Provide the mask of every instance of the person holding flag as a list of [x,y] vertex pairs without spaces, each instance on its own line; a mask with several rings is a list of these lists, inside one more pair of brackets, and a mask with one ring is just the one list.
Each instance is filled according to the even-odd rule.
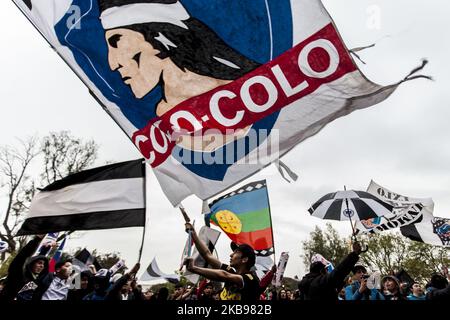
[[186,231],[191,233],[195,245],[199,253],[204,259],[213,269],[198,267],[194,265],[194,261],[191,257],[184,260],[188,271],[202,276],[210,280],[224,282],[225,286],[220,295],[220,300],[240,300],[244,302],[250,302],[257,301],[260,295],[259,280],[257,276],[251,269],[254,266],[256,258],[254,250],[250,245],[244,244],[238,245],[232,242],[231,245],[233,252],[230,256],[230,265],[222,263],[214,257],[207,247],[199,238],[194,228],[191,223],[185,223]]
[[8,276],[6,280],[5,286],[0,296],[0,300],[11,301],[15,299],[25,301],[31,300],[35,291],[38,287],[42,280],[48,273],[48,268],[49,262],[47,257],[43,255],[39,255],[31,257],[36,251],[45,235],[37,235],[21,249],[11,263],[8,269]]

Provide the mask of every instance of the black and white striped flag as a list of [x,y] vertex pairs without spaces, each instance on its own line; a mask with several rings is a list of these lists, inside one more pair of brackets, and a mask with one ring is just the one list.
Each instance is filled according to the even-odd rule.
[[35,195],[28,215],[17,235],[39,234],[62,231],[103,229],[145,226],[145,165],[142,159],[99,167],[71,175],[48,186]]

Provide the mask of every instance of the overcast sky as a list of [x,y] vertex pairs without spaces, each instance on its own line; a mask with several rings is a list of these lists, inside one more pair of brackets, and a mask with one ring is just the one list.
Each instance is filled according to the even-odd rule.
[[[447,60],[450,56],[450,44],[447,25],[450,3],[444,0],[383,0],[326,0],[325,4],[349,48],[376,43],[376,47],[359,53],[367,64],[359,67],[370,80],[385,85],[395,83],[404,77],[426,57],[431,61],[423,73],[434,76],[435,81],[418,80],[406,83],[385,102],[334,121],[317,135],[302,143],[283,159],[301,177],[296,183],[287,184],[271,166],[246,182],[267,177],[270,198],[277,257],[283,251],[288,251],[291,257],[286,270],[286,276],[303,275],[304,269],[301,260],[301,241],[306,239],[316,225],[324,226],[324,222],[308,215],[307,208],[324,194],[342,189],[345,184],[349,189],[365,190],[371,179],[396,192],[415,197],[432,197],[435,202],[435,215],[450,218],[450,128],[448,124],[450,117],[450,64]],[[107,160],[120,161],[138,158],[139,154],[130,141],[88,93],[87,89],[52,50],[11,1],[0,1],[0,26],[2,43],[0,53],[1,68],[0,93],[1,104],[0,145],[17,145],[16,139],[36,134],[43,136],[52,131],[70,130],[74,136],[94,140],[101,146],[99,164]],[[143,264],[147,264],[156,256],[162,270],[170,274],[179,267],[181,254],[186,238],[182,217],[167,201],[152,173],[148,180],[148,223]],[[113,230],[87,232],[67,243],[69,248],[86,247],[104,252],[119,251],[130,266],[136,261],[143,228]],[[201,201],[193,196],[183,203],[198,226],[202,226]],[[229,240],[222,234],[218,247],[219,257],[228,262]],[[342,235],[350,235],[349,223],[332,223]]]

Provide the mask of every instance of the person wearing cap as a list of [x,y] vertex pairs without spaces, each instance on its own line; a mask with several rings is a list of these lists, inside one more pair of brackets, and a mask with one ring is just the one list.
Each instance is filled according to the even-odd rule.
[[225,282],[224,288],[220,294],[220,300],[239,300],[245,302],[253,302],[258,300],[260,295],[259,280],[256,274],[251,270],[255,263],[256,257],[254,250],[250,245],[246,244],[238,245],[232,241],[231,248],[233,251],[230,255],[230,265],[224,264],[214,257],[205,244],[199,238],[192,224],[186,223],[186,231],[191,232],[192,238],[197,249],[200,254],[204,259],[213,269],[198,267],[194,265],[194,261],[191,257],[185,260],[185,264],[190,272],[195,273],[213,281]]
[[353,276],[352,279],[352,283],[345,288],[345,300],[385,300],[383,295],[381,293],[377,288],[368,286],[368,282],[370,277],[367,273],[367,269],[361,264],[357,264],[352,268],[352,272]]
[[73,273],[72,260],[70,259],[65,259],[56,263],[54,273],[49,273],[42,281],[40,285],[37,289],[34,295],[33,300],[50,300],[52,301],[67,300],[67,298],[72,280]]
[[5,285],[1,295],[0,300],[5,300],[10,301],[15,299],[28,301],[32,300],[34,292],[41,282],[44,277],[48,274],[49,262],[47,257],[42,255],[31,257],[38,248],[45,235],[37,235],[21,249],[11,263],[8,269],[8,275],[5,281]]
[[384,290],[383,293],[385,300],[406,300],[406,299],[402,293],[400,288],[400,283],[397,277],[396,277],[392,275],[387,275],[389,276],[385,276],[382,280],[382,286]]
[[354,242],[352,251],[334,270],[329,273],[326,270],[326,266],[320,261],[313,262],[310,266],[310,272],[303,277],[299,284],[299,288],[302,300],[333,301],[338,301],[338,293],[344,285],[344,281],[346,277],[351,271],[357,262],[362,251],[361,246],[358,242]]

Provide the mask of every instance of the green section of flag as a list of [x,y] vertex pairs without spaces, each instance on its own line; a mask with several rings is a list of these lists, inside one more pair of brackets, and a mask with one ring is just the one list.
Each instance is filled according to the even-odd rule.
[[[251,232],[265,229],[271,227],[270,215],[269,208],[263,208],[265,209],[245,213],[237,214],[236,215],[242,223],[242,232]],[[216,218],[215,212],[211,217],[211,221],[218,226],[220,226]]]

